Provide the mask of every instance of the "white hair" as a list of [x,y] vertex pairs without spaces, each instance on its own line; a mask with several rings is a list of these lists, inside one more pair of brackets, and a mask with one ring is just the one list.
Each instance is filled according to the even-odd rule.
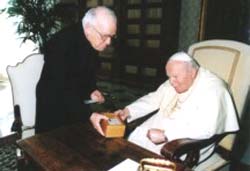
[[82,23],[84,27],[87,23],[92,24],[94,23],[97,15],[97,13],[100,9],[101,10],[106,14],[112,17],[115,22],[117,21],[116,15],[115,15],[114,11],[104,6],[100,6],[92,8],[87,11],[82,19]]
[[199,68],[199,65],[197,61],[192,57],[186,53],[182,51],[180,52],[178,52],[174,54],[170,57],[168,61],[181,61],[186,62],[191,64],[193,68]]

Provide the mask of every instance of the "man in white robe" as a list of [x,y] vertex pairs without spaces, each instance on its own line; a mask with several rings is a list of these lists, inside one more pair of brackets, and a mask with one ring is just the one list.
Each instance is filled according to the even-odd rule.
[[[187,138],[200,139],[209,138],[215,134],[231,131],[237,131],[239,128],[235,110],[230,93],[225,82],[209,71],[199,66],[193,58],[183,52],[179,52],[170,57],[170,58],[166,65],[166,72],[169,78],[166,82],[165,82],[154,92],[152,92],[140,98],[122,110],[115,111],[121,116],[121,118],[130,122],[143,116],[159,108],[159,111],[134,130],[130,135],[128,140],[145,148],[156,153],[160,154],[160,150],[165,143],[165,142],[181,138]],[[90,119],[97,131],[103,135],[103,133],[99,125],[100,119],[108,119],[97,113],[93,113]]]

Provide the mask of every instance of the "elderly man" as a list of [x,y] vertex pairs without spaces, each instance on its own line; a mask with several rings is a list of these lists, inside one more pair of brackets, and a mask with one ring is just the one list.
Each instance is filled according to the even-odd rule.
[[113,11],[103,6],[99,6],[91,9],[86,13],[81,22],[64,29],[53,36],[46,45],[44,51],[44,58],[45,62],[41,76],[41,77],[37,86],[37,93],[36,132],[38,133],[50,130],[67,124],[71,124],[75,122],[83,122],[88,120],[91,113],[88,105],[83,103],[86,100],[91,99],[100,102],[104,102],[104,98],[99,90],[97,90],[96,84],[95,73],[97,53],[96,51],[103,51],[111,42],[112,37],[115,36],[117,28],[117,20]]
[[[160,86],[156,91],[142,97],[126,107],[125,109],[116,111],[124,121],[126,119],[130,122],[147,114],[154,110],[159,109],[158,113],[154,115],[134,130],[129,137],[129,141],[133,142],[147,149],[159,154],[163,144],[165,142],[180,138],[190,138],[199,139],[208,138],[217,133],[221,133],[227,131],[235,131],[239,129],[234,106],[226,85],[225,82],[209,71],[199,66],[196,61],[184,52],[180,52],[173,55],[166,64],[166,72],[169,78],[169,79]],[[99,126],[100,119],[108,119],[97,113],[93,113],[91,117],[92,124],[102,135],[103,133]]]

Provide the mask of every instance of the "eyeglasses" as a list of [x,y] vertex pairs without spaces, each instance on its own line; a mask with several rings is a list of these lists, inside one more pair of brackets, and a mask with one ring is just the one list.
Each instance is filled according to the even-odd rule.
[[112,40],[116,39],[117,36],[115,35],[103,34],[97,30],[93,25],[92,28],[96,31],[94,32],[98,33],[102,41],[104,41],[108,39],[109,38]]

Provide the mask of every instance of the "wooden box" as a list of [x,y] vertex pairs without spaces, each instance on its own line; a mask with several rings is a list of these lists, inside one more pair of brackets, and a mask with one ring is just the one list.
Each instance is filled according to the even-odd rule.
[[119,137],[123,137],[125,132],[125,125],[124,123],[119,117],[112,113],[105,113],[103,114],[109,118],[109,120],[104,120],[101,122],[101,126],[103,131],[105,135],[105,137],[110,138]]

